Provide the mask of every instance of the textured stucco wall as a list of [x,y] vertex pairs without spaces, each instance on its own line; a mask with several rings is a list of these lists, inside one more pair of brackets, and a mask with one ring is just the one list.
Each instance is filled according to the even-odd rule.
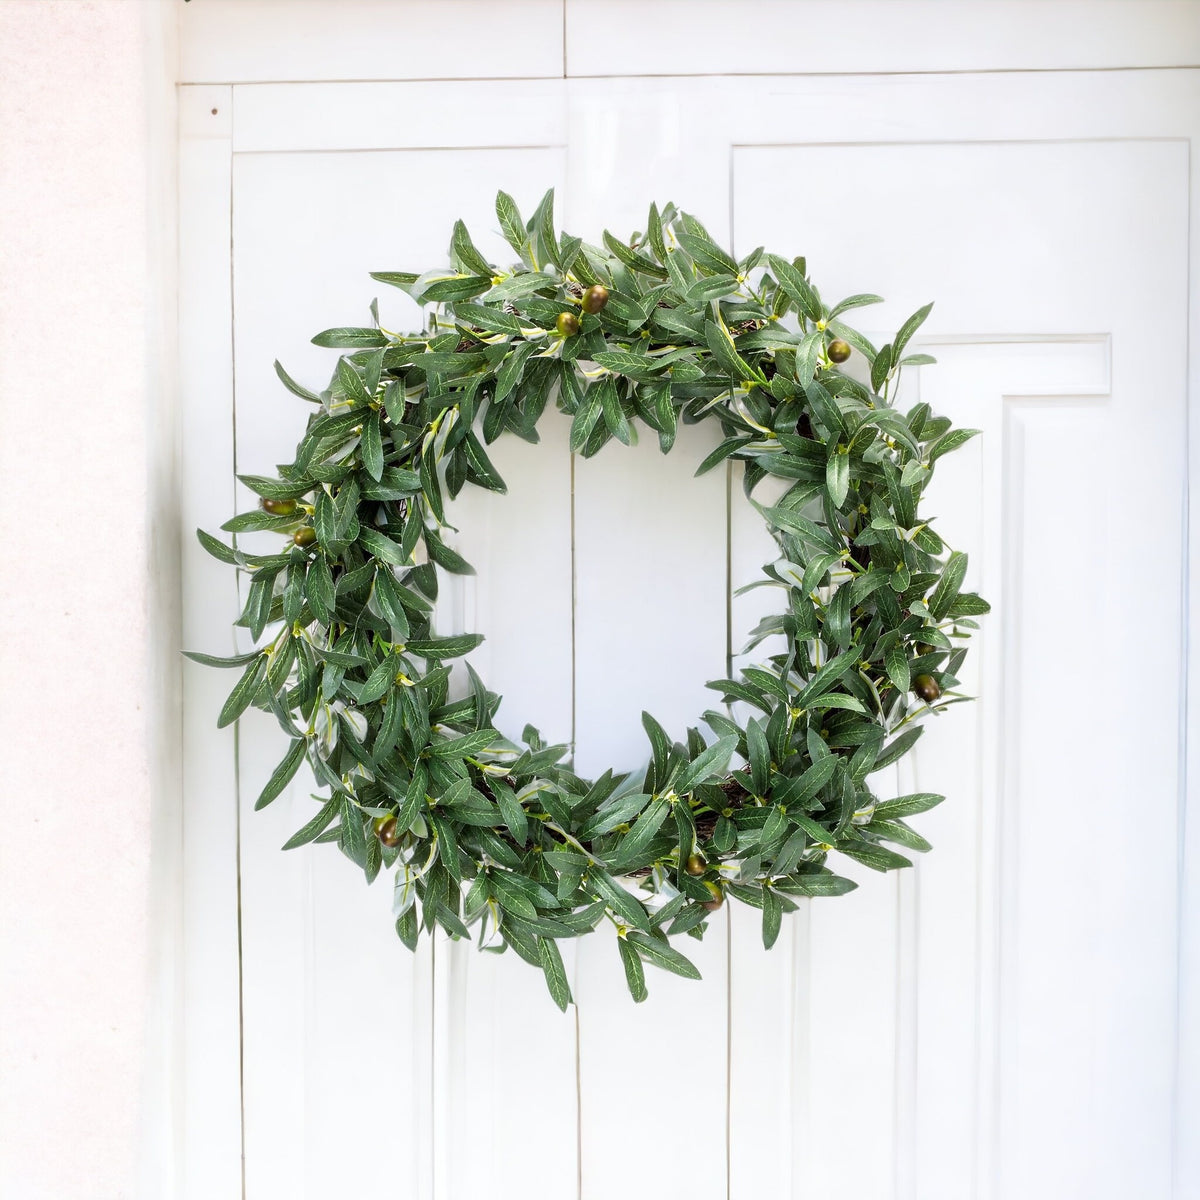
[[169,485],[173,420],[174,100],[175,0],[5,0],[0,5],[0,560],[0,1144],[0,1195],[15,1200],[132,1197],[147,1127],[154,1149],[147,1162],[165,1160],[173,971],[167,950],[174,906],[160,876],[171,870],[176,787],[173,766],[175,712],[176,540]]

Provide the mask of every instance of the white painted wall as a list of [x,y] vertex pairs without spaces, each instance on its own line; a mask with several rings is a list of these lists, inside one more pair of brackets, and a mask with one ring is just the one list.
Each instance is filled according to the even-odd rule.
[[[6,0],[0,8],[0,528],[4,530],[0,588],[0,830],[0,1194],[8,1200],[106,1200],[134,1195],[145,1094],[154,1146],[165,1149],[169,1033],[175,889],[155,885],[178,871],[178,737],[178,539],[174,479],[175,5],[125,0]],[[146,1195],[168,1194],[156,1180]]]

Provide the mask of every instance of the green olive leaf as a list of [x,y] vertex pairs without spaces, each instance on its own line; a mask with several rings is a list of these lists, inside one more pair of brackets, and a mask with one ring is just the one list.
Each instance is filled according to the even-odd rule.
[[[434,930],[512,952],[542,972],[554,1002],[565,1011],[572,997],[558,942],[615,922],[625,979],[636,1001],[646,998],[645,962],[693,980],[699,973],[669,938],[700,933],[723,893],[761,910],[763,945],[775,945],[797,898],[842,895],[856,886],[824,865],[833,851],[880,871],[903,867],[930,843],[905,821],[942,801],[930,792],[877,800],[866,782],[912,750],[929,715],[957,703],[967,640],[990,606],[966,586],[967,554],[949,549],[921,509],[938,460],[975,436],[921,402],[902,413],[894,405],[898,374],[932,360],[912,344],[931,309],[919,308],[879,350],[844,318],[881,297],[859,292],[826,309],[804,261],[754,250],[737,262],[691,214],[651,204],[643,233],[603,232],[598,245],[556,230],[551,190],[526,221],[507,192],[496,196],[498,226],[520,262],[492,266],[461,220],[454,222],[447,259],[426,271],[373,273],[424,306],[422,331],[385,333],[371,301],[372,327],[336,326],[312,339],[335,351],[326,388],[306,388],[275,363],[282,386],[311,405],[293,457],[274,472],[239,477],[261,504],[226,521],[234,546],[198,530],[205,552],[248,576],[236,625],[264,645],[243,655],[187,654],[197,664],[240,671],[217,721],[227,727],[253,705],[271,713],[290,740],[255,804],[271,804],[307,764],[316,779],[318,810],[285,844],[333,843],[371,879],[393,869],[396,934],[410,948]],[[725,705],[705,712],[678,742],[647,714],[648,763],[636,773],[578,777],[567,744],[551,743],[528,725],[517,742],[506,735],[502,702],[471,667],[454,669],[483,639],[445,625],[458,598],[445,579],[474,569],[449,542],[463,493],[507,491],[490,448],[507,434],[535,444],[550,406],[570,419],[570,452],[589,458],[613,441],[633,446],[645,428],[669,453],[681,422],[715,431],[696,474],[721,467],[762,517],[772,550],[759,575],[730,585],[770,599],[721,679],[708,683]],[[533,603],[544,582],[535,570],[519,603]],[[654,590],[655,562],[628,564]]]

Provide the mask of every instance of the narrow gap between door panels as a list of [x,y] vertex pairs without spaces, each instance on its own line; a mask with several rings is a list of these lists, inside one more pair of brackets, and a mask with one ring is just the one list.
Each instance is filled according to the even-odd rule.
[[732,1027],[733,986],[732,941],[732,904],[727,904],[723,906],[726,925],[726,1000],[725,1109],[725,1170],[726,1200],[732,1200],[732,1064],[733,1048]]
[[[1181,616],[1180,661],[1183,665],[1180,682],[1179,725],[1180,768],[1177,798],[1176,961],[1174,1028],[1175,1051],[1173,1064],[1170,1143],[1172,1194],[1180,1194],[1180,1112],[1183,1075],[1181,1064],[1184,993],[1184,971],[1187,925],[1185,906],[1187,895],[1187,799],[1190,774],[1188,737],[1190,690],[1190,571],[1195,564],[1190,552],[1191,473],[1189,460],[1192,435],[1191,404],[1184,400],[1182,528],[1181,560],[1184,566],[1181,576],[1180,612]],[[1187,245],[1193,246],[1192,147],[1189,139],[1187,150],[1188,164],[1188,226]],[[1192,254],[1188,254],[1185,272],[1186,296],[1193,296]],[[1191,338],[1184,347],[1184,379],[1191,380]]]
[[[572,770],[576,769],[577,749],[577,640],[576,635],[577,579],[576,526],[576,454],[569,451],[569,530],[570,554],[570,749]],[[578,954],[575,959],[574,1046],[576,1177],[576,1200],[583,1200],[583,1124],[578,971]]]
[[[581,1061],[580,1048],[580,1025],[578,996],[573,1006],[574,1028],[575,1035],[574,1048],[576,1119],[576,1200],[583,1200],[583,1156],[582,1149],[583,1135]],[[578,961],[578,949],[576,949],[576,964]],[[578,973],[576,969],[576,982],[578,979]]]
[[809,1006],[811,971],[810,948],[811,907],[803,907],[793,915],[793,929],[790,936],[791,960],[786,1000],[788,1018],[786,1047],[787,1053],[787,1102],[789,1118],[789,1142],[787,1156],[787,1169],[791,1195],[800,1196],[807,1193],[801,1175],[801,1155],[807,1151],[809,1139],[809,1108],[806,1101],[809,1078]]
[[[881,149],[915,147],[939,147],[1058,146],[1133,144],[1162,144],[1179,143],[1190,147],[1189,138],[1172,136],[1072,136],[1038,138],[1024,137],[895,139],[889,140],[768,142],[733,143],[730,148],[732,155],[741,150],[782,150]],[[1005,335],[1004,340],[1017,340],[1017,335]],[[1049,335],[1039,335],[1044,341]]]
[[429,1129],[430,1200],[438,1196],[438,1177],[437,1094],[438,1066],[437,1055],[437,939],[430,930],[429,937],[430,969],[429,974],[430,1052],[430,1066],[428,1099],[430,1116]]
[[576,454],[570,451],[569,481],[570,531],[570,599],[571,685],[570,741],[572,768],[574,770],[577,754],[577,642],[576,631],[577,611],[576,491]]
[[1090,67],[1044,67],[918,70],[898,71],[810,71],[787,73],[766,73],[754,71],[686,74],[644,72],[604,74],[572,73],[568,70],[564,23],[563,69],[560,75],[491,76],[436,76],[415,78],[371,77],[303,79],[189,80],[180,83],[181,87],[265,87],[329,85],[415,85],[436,83],[499,84],[552,82],[559,79],[636,81],[646,79],[688,82],[703,79],[719,80],[730,79],[791,80],[824,79],[890,79],[968,76],[1068,74],[1073,75],[1136,73],[1140,72],[1181,73],[1200,69],[1200,64]]
[[[993,1167],[999,1105],[999,959],[1002,925],[1000,899],[1000,815],[1004,789],[1005,758],[999,756],[995,790],[989,801],[986,789],[986,756],[980,752],[975,761],[975,790],[979,806],[975,827],[974,866],[974,942],[972,1060],[969,1071],[971,1106],[969,1171],[971,1195],[977,1198],[994,1194],[983,1173]],[[986,497],[993,486],[1005,494],[1005,476],[1010,464],[1006,411],[1000,421],[998,458],[992,462],[984,456],[979,517],[986,536]],[[1007,616],[1005,589],[1009,523],[1002,507],[998,534],[1000,623],[994,633],[1003,649]],[[1005,746],[1005,665],[1001,654],[998,677],[989,681],[996,689],[995,745]],[[986,743],[988,718],[982,705],[976,706],[977,744],[982,748]],[[981,345],[1004,343],[1009,335],[988,335],[979,339]],[[988,680],[984,656],[979,679],[981,695]],[[1041,341],[1041,335],[1030,335],[1017,340]],[[993,485],[989,478],[994,471],[1000,476]],[[944,334],[942,344],[954,344]],[[1074,340],[1076,335],[1066,335],[1064,340]],[[979,549],[986,551],[983,538]]]
[[546,144],[515,143],[499,145],[411,145],[389,146],[321,147],[253,147],[234,151],[234,155],[275,156],[354,155],[404,153],[462,153],[468,151],[487,151],[491,152],[565,149],[565,145],[556,143]]
[[[919,925],[919,864],[915,864],[910,878],[902,878],[898,872],[892,883],[895,894],[894,958],[895,978],[894,998],[895,1012],[893,1068],[892,1158],[893,1170],[893,1193],[897,1200],[916,1200],[916,1116],[918,1040],[919,1028],[917,1017],[918,992],[917,969]],[[901,783],[898,790],[905,793],[919,790],[911,778],[907,784]]]
[[[973,1023],[972,1060],[970,1073],[972,1105],[971,1126],[970,1175],[972,1195],[980,1196],[981,1166],[981,1142],[985,1109],[982,1102],[984,1073],[985,1021],[984,1015],[986,971],[984,959],[989,943],[984,931],[988,915],[984,889],[990,885],[995,888],[995,866],[989,866],[986,856],[986,842],[991,832],[988,827],[984,771],[984,756],[979,754],[975,763],[976,791],[980,804],[979,816],[975,823],[974,868],[974,937],[976,946],[973,985]],[[984,735],[982,706],[976,718],[981,746]]]
[[476,84],[554,83],[562,79],[561,75],[541,75],[509,76],[460,76],[414,77],[335,78],[227,80],[189,80],[178,85],[183,88],[197,88],[228,87],[233,88],[383,85],[406,86],[411,85],[460,83]]
[[[895,958],[892,1147],[893,1189],[896,1200],[917,1200],[918,1088],[919,1018],[920,862],[915,862],[910,873],[895,873],[893,884],[895,899]],[[920,792],[920,746],[895,766],[894,783],[899,794],[912,794]],[[899,407],[901,394],[906,405],[922,402],[922,370],[918,366],[908,386],[897,397],[895,402]]]
[[893,989],[894,1021],[893,1030],[892,1133],[892,1196],[897,1200],[908,1200],[908,1195],[901,1190],[903,1157],[900,1144],[903,1128],[901,1114],[903,1086],[901,1080],[903,1060],[902,1040],[904,1032],[904,985],[902,965],[902,954],[905,925],[903,894],[897,878],[892,883],[894,896],[893,951],[894,984]]
[[[733,1019],[732,904],[725,904],[724,909],[726,924],[726,964],[725,1147],[726,1200],[732,1200],[732,1083]],[[732,460],[726,459],[725,466],[725,672],[727,678],[733,677],[733,593],[732,570],[732,495],[733,473]],[[734,160],[731,148],[727,164],[728,194],[728,222],[727,233],[730,252],[736,258],[734,223]]]
[[[238,1060],[239,1124],[241,1199],[246,1200],[245,1023],[244,946],[242,896],[242,866],[240,724],[239,720],[234,727],[234,767],[235,843],[238,979]],[[231,168],[229,175],[229,237],[230,365],[232,476],[231,480],[232,502],[231,511],[237,511],[237,405],[236,330],[234,272],[234,204],[233,173]],[[239,601],[241,597],[239,572],[238,581]]]
[[733,594],[732,565],[732,464],[727,460],[725,464],[725,517],[726,521],[725,538],[725,590],[726,594],[724,639],[725,643],[725,676],[732,679],[733,667]]
[[[986,1155],[986,1167],[995,1173],[995,1191],[1004,1194],[1004,1165],[999,1152],[1005,1115],[1002,1064],[1005,1058],[1006,1041],[1004,1023],[1010,996],[1016,992],[1019,967],[1013,941],[1014,931],[1006,930],[1003,897],[1016,895],[1011,882],[1017,877],[1017,815],[1009,801],[1010,785],[1009,763],[1020,762],[1019,723],[1012,718],[1016,707],[1015,687],[1006,661],[1015,656],[1018,648],[1017,604],[1023,593],[1025,571],[1023,557],[1026,517],[1024,506],[1025,460],[1023,431],[1016,426],[1007,396],[1002,398],[1001,438],[1001,515],[1000,630],[1003,649],[997,692],[999,702],[997,744],[1007,748],[997,763],[995,806],[992,821],[995,852],[992,885],[994,895],[991,1042],[987,1049],[991,1079],[987,1127],[980,1129],[976,1152]],[[981,1038],[980,1067],[984,1051]]]
[[[752,71],[728,71],[716,73],[681,74],[657,72],[570,74],[570,79],[589,80],[611,79],[631,81],[645,79],[688,81],[703,79],[723,80],[728,79],[861,79],[956,76],[1099,74],[1151,72],[1186,72],[1200,69],[1200,63],[1171,65],[1071,67],[1034,67],[853,71],[756,72]],[[386,80],[364,81],[355,82],[396,82]]]
[[238,979],[238,1063],[239,1127],[241,1199],[246,1200],[245,1069],[244,990],[241,849],[241,835],[240,736],[240,721],[235,725],[233,737],[235,765],[234,780],[235,830],[236,891]]

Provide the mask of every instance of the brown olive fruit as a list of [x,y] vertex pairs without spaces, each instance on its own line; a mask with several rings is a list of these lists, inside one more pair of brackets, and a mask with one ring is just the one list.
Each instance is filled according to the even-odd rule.
[[293,535],[293,541],[295,545],[302,547],[308,546],[317,540],[315,530],[312,526],[305,526],[295,531]]
[[601,311],[607,303],[609,298],[608,288],[600,284],[589,286],[582,294],[582,309],[589,314],[595,314]]
[[827,353],[830,360],[835,363],[842,363],[848,360],[852,351],[851,346],[844,340],[835,338],[828,344]]
[[268,498],[264,498],[260,502],[262,509],[269,513],[276,515],[292,515],[296,510],[296,502],[293,500],[276,500]]
[[574,335],[578,333],[580,329],[580,325],[579,318],[574,314],[570,312],[563,312],[558,315],[556,323],[556,327],[559,334],[565,337]]
[[941,687],[935,678],[927,673],[916,676],[912,683],[912,691],[920,698],[928,704],[937,700],[941,694]]
[[724,902],[724,896],[722,891],[716,884],[709,882],[707,886],[713,897],[710,901],[703,902],[702,906],[707,910],[711,912],[715,912],[721,908]]
[[376,833],[381,843],[388,847],[393,847],[399,844],[402,835],[395,817],[384,817],[376,820],[375,825]]
[[697,853],[692,853],[687,857],[685,868],[688,874],[694,876],[699,876],[703,875],[706,869],[706,864],[704,859]]

